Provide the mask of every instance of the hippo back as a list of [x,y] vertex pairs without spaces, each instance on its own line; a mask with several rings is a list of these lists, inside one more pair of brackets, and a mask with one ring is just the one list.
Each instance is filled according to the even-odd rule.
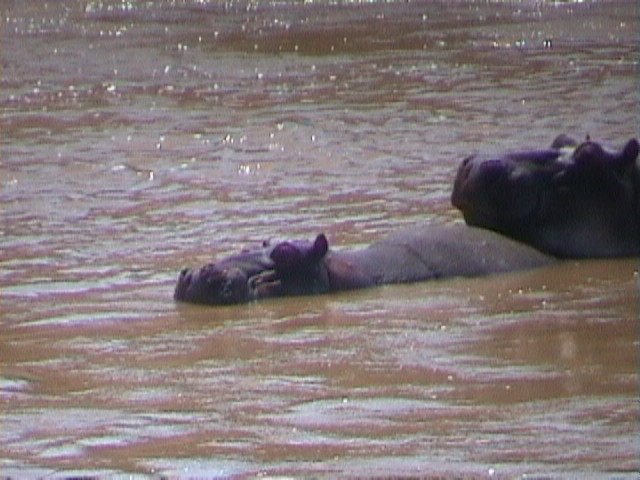
[[353,250],[341,250],[330,252],[325,261],[332,290],[338,290],[393,283],[405,283],[454,277],[471,277],[530,269],[554,263],[554,259],[527,245],[490,231],[458,224],[448,225],[435,225],[425,224],[402,229],[363,249]]

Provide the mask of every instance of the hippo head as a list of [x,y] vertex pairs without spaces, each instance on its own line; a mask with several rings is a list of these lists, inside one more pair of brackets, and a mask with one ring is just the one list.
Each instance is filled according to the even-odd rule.
[[590,140],[578,145],[565,135],[557,138],[549,149],[511,153],[494,157],[474,156],[465,159],[459,167],[452,196],[452,204],[462,211],[467,224],[493,230],[531,245],[547,253],[562,257],[598,257],[640,255],[640,168],[636,162],[639,147],[637,139],[632,139],[619,151],[613,152]]
[[249,280],[247,272],[238,267],[219,265],[212,263],[204,266],[199,269],[184,269],[180,274],[174,293],[174,298],[178,301],[193,303],[225,305],[245,302],[252,299],[253,295],[249,287]]
[[186,269],[181,272],[174,292],[175,300],[184,302],[217,305],[242,303],[261,298],[310,293],[320,293],[328,291],[329,287],[328,275],[323,261],[328,249],[328,243],[325,235],[319,234],[314,241],[286,241],[271,245],[267,242],[257,249],[244,251],[240,253],[206,265],[198,269]]

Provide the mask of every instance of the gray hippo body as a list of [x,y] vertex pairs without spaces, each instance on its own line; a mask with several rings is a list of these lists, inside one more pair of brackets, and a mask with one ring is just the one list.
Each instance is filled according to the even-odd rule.
[[330,250],[325,235],[318,235],[313,242],[287,241],[244,252],[194,270],[184,270],[180,275],[174,296],[177,301],[206,304],[235,304],[263,298],[324,293],[396,283],[404,283],[460,276],[476,276],[534,268],[552,263],[554,259],[530,247],[489,231],[460,225],[440,226],[426,225],[401,230],[365,248],[337,250]]
[[563,258],[623,257],[640,255],[640,166],[637,161],[639,145],[637,139],[632,139],[619,151],[608,151],[598,143],[588,140],[579,145],[568,137],[560,136],[555,140],[550,149],[489,156],[479,155],[467,158],[459,168],[452,195],[452,203],[461,210],[468,225],[489,229],[532,246],[546,253]]

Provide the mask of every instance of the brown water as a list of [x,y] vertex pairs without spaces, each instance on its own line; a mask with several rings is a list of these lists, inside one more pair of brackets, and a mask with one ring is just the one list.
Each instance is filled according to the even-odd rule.
[[546,145],[561,131],[620,143],[638,134],[638,7],[636,2],[426,2],[345,3],[162,1],[115,1],[2,1],[1,102],[0,371],[0,474],[13,476],[143,474],[208,477],[437,475],[494,478],[546,475],[636,477],[640,468],[639,343],[639,264],[634,260],[568,262],[537,271],[487,278],[393,286],[336,295],[287,299],[227,308],[205,308],[173,304],[172,292],[178,271],[271,237],[310,237],[323,230],[336,245],[361,245],[399,227],[421,221],[461,221],[448,200],[456,165],[473,151]]

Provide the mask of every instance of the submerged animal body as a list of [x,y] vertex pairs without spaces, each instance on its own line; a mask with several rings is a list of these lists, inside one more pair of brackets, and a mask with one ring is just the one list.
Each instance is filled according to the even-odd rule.
[[322,233],[312,241],[292,240],[262,246],[195,269],[186,269],[181,272],[174,294],[176,301],[216,305],[242,303],[258,299],[291,295],[316,294],[395,283],[404,283],[460,276],[478,276],[534,268],[554,262],[557,257],[604,257],[640,255],[640,168],[637,162],[639,144],[634,138],[619,151],[611,151],[589,140],[579,145],[567,136],[560,135],[548,149],[510,153],[493,157],[473,156],[463,161],[457,173],[451,202],[462,211],[467,225],[433,226],[418,226],[397,232],[365,248],[337,250],[330,249],[327,239]]
[[477,155],[467,158],[459,167],[452,195],[452,202],[462,213],[468,225],[492,230],[532,246],[546,253],[563,258],[623,257],[640,255],[640,166],[637,161],[639,147],[637,139],[630,139],[620,151],[609,151],[598,143],[588,140],[580,145],[565,135],[556,138],[550,149],[518,152],[494,156]]
[[326,293],[393,283],[404,283],[459,276],[475,276],[533,268],[549,264],[555,260],[532,248],[492,232],[460,225],[441,226],[425,225],[397,232],[365,248],[358,249],[330,250],[326,237],[322,233],[312,241],[287,241],[244,252],[194,270],[182,270],[174,295],[177,301],[206,304],[234,304],[264,298],[294,295]]

